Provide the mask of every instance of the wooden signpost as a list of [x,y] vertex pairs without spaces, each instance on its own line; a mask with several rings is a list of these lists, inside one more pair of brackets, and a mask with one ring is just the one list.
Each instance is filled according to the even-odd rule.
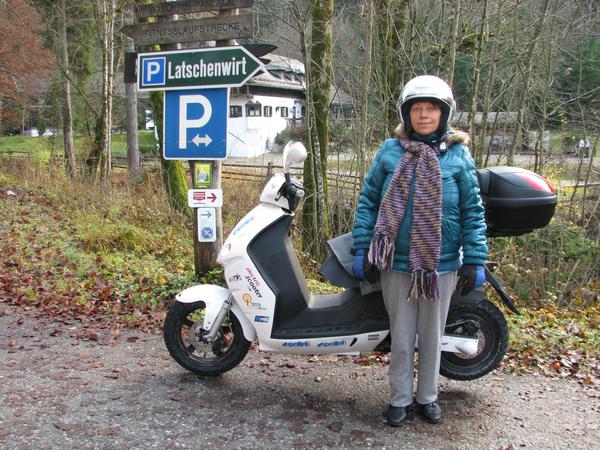
[[185,0],[187,1],[167,2],[139,5],[136,12],[138,17],[165,16],[180,14],[187,14],[196,12],[222,10],[228,9],[245,8],[253,6],[253,0]]
[[[216,47],[237,45],[236,39],[255,36],[253,15],[238,15],[238,9],[252,6],[254,0],[185,0],[141,5],[136,10],[138,17],[158,17],[158,22],[124,26],[121,31],[132,38],[137,45],[172,44],[196,42],[216,41]],[[138,88],[152,89],[161,86],[166,89],[182,89],[177,80],[197,78],[198,89],[207,88],[201,80],[202,70],[206,68],[207,80],[214,77],[208,76],[211,71],[238,71],[242,83],[257,71],[250,65],[261,62],[256,58],[275,48],[254,46],[253,50],[240,48],[241,53],[232,56],[226,53],[233,50],[224,49],[213,51],[214,61],[197,57],[189,59],[196,54],[204,56],[209,54],[204,50],[181,52],[185,60],[178,61],[175,52],[157,52],[148,56],[149,62],[139,56],[137,70],[146,74],[138,84]],[[194,262],[197,276],[213,267],[222,245],[222,231],[221,210],[208,203],[194,212]],[[196,169],[198,163],[190,161],[192,172],[192,192],[201,197],[203,193],[209,201],[221,188],[220,160],[211,160]],[[164,17],[203,11],[220,11],[218,16],[187,20],[164,21]],[[135,62],[130,56],[126,71],[128,80],[134,78],[131,73]],[[196,98],[200,100],[203,94],[186,95],[185,101]],[[234,79],[216,84],[234,85]],[[204,115],[211,116],[205,106]],[[185,119],[191,124],[195,124],[195,120]],[[183,139],[180,132],[179,142]],[[197,69],[198,77],[194,74]]]
[[233,16],[223,16],[168,22],[137,24],[124,26],[121,31],[135,41],[137,45],[168,44],[185,43],[215,40],[250,38],[254,36],[253,15],[235,15]]

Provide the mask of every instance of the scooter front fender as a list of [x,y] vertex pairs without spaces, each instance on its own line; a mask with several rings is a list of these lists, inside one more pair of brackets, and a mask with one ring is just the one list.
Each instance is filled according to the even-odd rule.
[[[231,294],[229,290],[220,286],[205,284],[201,284],[188,288],[176,295],[176,301],[183,303],[192,303],[200,301],[205,304],[205,313],[203,327],[207,331],[210,329],[223,305]],[[237,303],[234,300],[231,309],[238,319],[242,327],[244,336],[248,341],[252,342],[256,337],[256,331]]]

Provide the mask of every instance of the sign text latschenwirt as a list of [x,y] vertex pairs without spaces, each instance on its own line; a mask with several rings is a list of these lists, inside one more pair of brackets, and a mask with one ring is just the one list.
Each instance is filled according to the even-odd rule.
[[224,47],[145,53],[138,53],[138,90],[163,90],[184,89],[188,87],[240,87],[262,67],[262,62],[240,45],[231,47]]
[[136,15],[139,17],[162,16],[166,16],[178,14],[186,14],[203,11],[210,11],[224,9],[245,8],[253,6],[253,0],[184,0],[186,1],[167,2],[139,5],[137,6]]
[[137,45],[166,44],[232,39],[249,38],[254,37],[254,24],[252,14],[245,15],[222,16],[198,19],[143,24],[127,25],[120,30],[134,40]]

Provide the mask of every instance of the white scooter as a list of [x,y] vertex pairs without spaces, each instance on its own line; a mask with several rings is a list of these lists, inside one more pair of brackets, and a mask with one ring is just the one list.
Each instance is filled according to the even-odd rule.
[[[380,290],[361,290],[359,282],[347,273],[332,274],[329,279],[344,278],[352,282],[336,282],[349,288],[337,294],[316,295],[310,292],[291,241],[288,235],[295,209],[304,195],[299,181],[290,177],[290,165],[302,163],[306,157],[306,150],[301,143],[292,143],[284,149],[284,174],[276,173],[266,184],[260,198],[260,203],[237,224],[225,242],[217,260],[223,267],[228,288],[214,285],[197,285],[182,291],[168,310],[164,326],[164,339],[170,354],[181,366],[199,375],[215,376],[233,368],[243,360],[252,342],[257,340],[260,351],[293,354],[337,354],[380,351],[389,351],[389,322]],[[453,300],[442,345],[442,350],[452,357],[442,358],[442,374],[450,378],[466,380],[480,377],[497,367],[505,353],[507,344],[507,326],[503,314],[487,300],[483,291],[477,289],[471,297]],[[336,264],[344,251],[334,251],[331,258]],[[346,248],[346,259],[351,261],[350,248]]]

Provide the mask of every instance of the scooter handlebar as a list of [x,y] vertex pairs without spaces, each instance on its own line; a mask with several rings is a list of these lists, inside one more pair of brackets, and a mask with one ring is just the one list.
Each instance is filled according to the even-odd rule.
[[290,197],[302,198],[305,194],[304,190],[300,188],[292,182],[290,182],[287,186],[286,190]]
[[291,210],[294,210],[297,206],[301,198],[303,198],[306,192],[291,181],[286,182],[281,191],[282,194],[288,199]]

